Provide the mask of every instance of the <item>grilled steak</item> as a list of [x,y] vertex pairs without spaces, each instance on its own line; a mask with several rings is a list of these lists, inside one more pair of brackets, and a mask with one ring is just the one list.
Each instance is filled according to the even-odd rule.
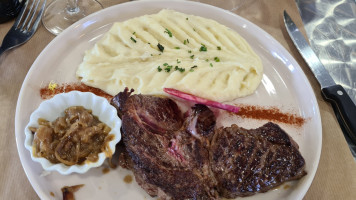
[[161,199],[218,199],[218,196],[229,198],[252,195],[258,192],[264,192],[283,183],[283,182],[300,178],[306,174],[304,170],[305,162],[298,150],[297,144],[277,125],[273,123],[268,123],[259,128],[249,130],[233,125],[231,127],[215,129],[216,120],[213,112],[206,106],[197,104],[184,114],[180,110],[175,102],[169,98],[145,95],[131,95],[132,91],[127,89],[113,98],[112,103],[117,109],[122,121],[122,135],[125,151],[121,156],[123,160],[122,166],[128,168],[133,171],[137,182],[150,196],[157,196]]
[[[216,184],[210,170],[209,151],[208,152],[209,140],[213,135],[215,124],[215,117],[212,111],[203,105],[196,105],[186,114],[188,115],[184,120],[183,115],[175,102],[168,98],[140,95],[130,95],[127,89],[124,94],[115,97],[112,102],[122,113],[122,133],[124,144],[133,164],[132,168],[137,182],[146,192],[152,196],[157,196],[161,199],[217,199]],[[120,96],[126,98],[125,102],[118,100]],[[120,102],[119,105],[114,102]]]
[[307,174],[304,170],[305,162],[298,149],[295,142],[277,125],[270,122],[259,128],[248,130],[235,125],[225,128],[219,128],[216,132],[212,141],[210,152],[211,158],[211,168],[218,182],[218,191],[221,196],[227,198],[234,198],[240,196],[247,196],[252,195],[258,192],[265,192],[272,188],[277,186],[287,181],[298,179]]

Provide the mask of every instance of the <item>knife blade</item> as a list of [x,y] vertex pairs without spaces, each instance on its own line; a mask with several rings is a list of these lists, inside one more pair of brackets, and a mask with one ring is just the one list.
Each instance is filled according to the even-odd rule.
[[324,98],[332,104],[336,116],[342,129],[345,131],[354,144],[356,144],[356,106],[346,92],[344,88],[340,85],[335,83],[334,81],[319,59],[311,48],[308,43],[291,18],[285,10],[284,12],[284,22],[288,33],[297,49],[302,56],[306,62],[321,86],[321,92]]

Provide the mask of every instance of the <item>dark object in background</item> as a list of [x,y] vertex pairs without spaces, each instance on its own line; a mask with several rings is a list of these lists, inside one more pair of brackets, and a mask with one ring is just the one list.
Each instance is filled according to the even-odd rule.
[[16,17],[20,11],[22,7],[23,3],[27,0],[0,0],[0,23],[3,23],[12,19]]

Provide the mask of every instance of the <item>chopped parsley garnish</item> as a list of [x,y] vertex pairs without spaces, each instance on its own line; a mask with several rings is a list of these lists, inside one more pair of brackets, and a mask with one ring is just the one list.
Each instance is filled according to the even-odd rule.
[[210,67],[213,67],[213,65],[214,64],[210,63]]
[[137,33],[135,32],[131,33],[134,35]]
[[150,44],[152,43],[147,43]]
[[188,42],[189,44],[189,39],[187,39],[183,41],[183,43],[185,46]]
[[165,29],[164,33],[166,33],[170,36],[168,37],[172,37],[172,32],[166,28]]
[[186,18],[187,21],[189,18]]
[[188,50],[188,53],[192,53],[192,51],[190,50]]
[[190,58],[193,59],[194,57],[194,55],[191,55]]
[[178,71],[182,73],[185,71],[185,68],[181,68],[177,66],[175,66],[175,71]]
[[217,50],[221,50],[221,47],[219,46],[218,45]]
[[129,38],[135,43],[138,42],[132,37]]
[[189,43],[189,39],[187,39],[187,43]]
[[177,61],[178,64],[182,62],[181,61],[180,62],[178,58]]
[[204,60],[207,62],[210,60],[208,59]]
[[201,44],[201,46],[199,50],[200,51],[207,51],[207,47],[203,44]]
[[158,48],[162,53],[164,50],[164,48],[159,42],[157,46]]
[[175,47],[175,49],[180,49],[180,47]]
[[172,66],[170,65],[166,66],[164,69],[167,73],[168,71],[169,73],[172,68]]
[[[163,64],[164,68],[164,71],[168,73],[173,69],[173,66],[168,64],[169,63],[165,63]],[[174,69],[176,71],[178,71],[182,73],[183,72],[185,72],[185,68],[180,68],[182,67],[175,66]],[[159,73],[160,71],[161,73],[162,69],[159,65],[157,69]],[[193,66],[192,68],[194,68]]]
[[199,66],[195,65],[192,67],[191,67],[189,71],[192,72],[195,70],[193,69],[198,67]]
[[153,54],[149,54],[152,56],[153,56]]
[[220,59],[218,57],[214,57],[214,61],[216,62],[220,62]]
[[194,31],[196,31],[194,27],[193,30]]

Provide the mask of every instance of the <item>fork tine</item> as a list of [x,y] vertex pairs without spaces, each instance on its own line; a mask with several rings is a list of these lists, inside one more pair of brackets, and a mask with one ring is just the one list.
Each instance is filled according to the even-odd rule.
[[41,20],[42,15],[44,11],[46,3],[47,0],[44,0],[41,8],[32,27],[31,32],[36,30]]
[[23,7],[13,26],[14,27],[16,28],[19,24],[21,22],[21,18],[22,19],[26,9],[28,5],[28,1],[30,0],[26,0],[24,5],[23,6]]
[[[29,10],[24,21],[23,22],[21,27],[20,28],[21,31],[24,27],[29,16],[30,16],[30,12],[31,13],[35,3],[35,1],[33,1]],[[26,0],[28,1],[30,0]]]
[[41,0],[37,0],[37,3],[34,10],[33,11],[32,15],[29,21],[28,22],[26,29],[27,30],[29,30],[30,27],[33,19],[35,15],[39,4]]

